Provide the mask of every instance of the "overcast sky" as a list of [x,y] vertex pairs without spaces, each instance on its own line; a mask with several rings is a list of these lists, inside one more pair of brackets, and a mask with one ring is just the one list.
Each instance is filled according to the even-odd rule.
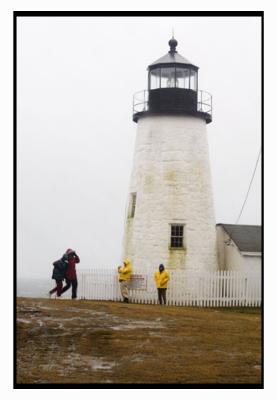
[[[147,66],[168,52],[168,44],[173,28],[178,42],[177,52],[199,67],[199,88],[211,92],[213,99],[213,122],[207,125],[216,223],[235,223],[245,198],[261,144],[261,63],[260,18],[188,17],[173,18],[137,17],[35,18],[22,17],[18,19],[18,94],[17,135],[18,185],[18,277],[51,277],[52,262],[61,256],[68,247],[74,248],[81,257],[80,268],[114,267],[120,262],[125,210],[136,134],[136,125],[132,120],[132,98],[134,93],[147,88]],[[259,163],[248,199],[239,224],[261,224],[261,163]]]

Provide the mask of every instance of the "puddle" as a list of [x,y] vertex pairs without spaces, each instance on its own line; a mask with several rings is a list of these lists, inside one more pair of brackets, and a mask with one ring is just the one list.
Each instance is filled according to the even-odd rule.
[[132,362],[140,362],[144,361],[144,358],[139,356],[132,356],[131,358]]
[[56,316],[46,316],[42,319],[47,323],[50,322],[50,323],[52,322],[56,324],[58,324],[58,328],[64,328],[64,323],[70,322],[73,321],[81,321],[85,324],[87,321],[87,319],[85,318],[79,317],[61,318],[60,316],[54,317]]
[[68,355],[66,360],[64,360],[66,370],[75,370],[81,367],[83,371],[87,371],[90,369],[95,371],[100,370],[104,370],[108,371],[112,369],[116,366],[116,362],[114,361],[106,361],[101,357],[97,357],[85,356],[77,353],[73,353]]
[[64,321],[64,322],[77,320],[82,321],[83,321],[86,319],[83,317],[84,318],[80,317],[72,317],[70,318],[59,318],[58,317],[59,321]]
[[37,384],[48,384],[49,382],[50,381],[39,379],[38,380],[34,380],[34,383]]
[[41,313],[41,311],[36,309],[20,309],[16,312],[21,313]]
[[115,361],[112,362],[104,361],[100,358],[92,358],[90,364],[92,369],[95,370],[109,370],[115,367],[116,363]]
[[17,318],[17,322],[21,322],[24,323],[29,324],[32,323],[28,320],[23,319],[21,318]]
[[51,311],[55,310],[59,310],[59,308],[50,307],[46,306],[40,306],[40,309],[47,310],[51,310]]
[[[54,333],[47,332],[47,335],[52,338],[68,337],[72,337],[73,335],[73,330],[69,331],[71,332],[57,333],[58,334]],[[57,328],[51,328],[54,329],[59,329]]]

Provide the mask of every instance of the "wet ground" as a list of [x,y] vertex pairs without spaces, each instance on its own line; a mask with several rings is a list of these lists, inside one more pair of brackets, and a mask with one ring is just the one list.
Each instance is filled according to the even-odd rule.
[[259,309],[216,309],[177,307],[162,307],[157,305],[127,304],[112,302],[37,299],[31,298],[17,298],[17,383],[178,383],[192,383],[261,384],[261,314]]

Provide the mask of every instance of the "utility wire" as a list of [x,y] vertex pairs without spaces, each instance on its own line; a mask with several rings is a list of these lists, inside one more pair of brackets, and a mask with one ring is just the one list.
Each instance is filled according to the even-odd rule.
[[[250,181],[246,196],[242,206],[241,210],[237,219],[235,223],[235,225],[237,224],[241,216],[248,198],[249,193],[251,188],[256,171],[257,167],[261,154],[261,148],[260,148],[258,156],[256,162],[253,172],[252,177]],[[228,245],[230,245],[232,240],[232,234],[234,231],[234,229],[232,228],[229,234],[229,238],[225,243]]]
[[248,189],[245,199],[242,206],[241,210],[237,219],[235,223],[236,224],[237,224],[241,216],[247,200],[252,184],[256,171],[257,167],[261,154],[261,147],[257,158],[257,159],[252,176]]

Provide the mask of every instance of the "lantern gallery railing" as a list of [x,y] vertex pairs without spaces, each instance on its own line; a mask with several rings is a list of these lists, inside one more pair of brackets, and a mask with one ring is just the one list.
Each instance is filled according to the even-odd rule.
[[148,107],[149,91],[147,90],[141,90],[143,91],[136,92],[133,97],[133,114],[148,111]]
[[212,98],[211,94],[203,90],[198,90],[198,96],[197,107],[197,111],[206,113],[212,116]]
[[[133,97],[133,115],[139,113],[144,112],[149,110],[149,92],[148,90],[144,90],[142,91],[136,92]],[[197,105],[197,110],[195,111],[206,113],[212,116],[212,98],[211,94],[207,92],[202,90],[198,90]]]

